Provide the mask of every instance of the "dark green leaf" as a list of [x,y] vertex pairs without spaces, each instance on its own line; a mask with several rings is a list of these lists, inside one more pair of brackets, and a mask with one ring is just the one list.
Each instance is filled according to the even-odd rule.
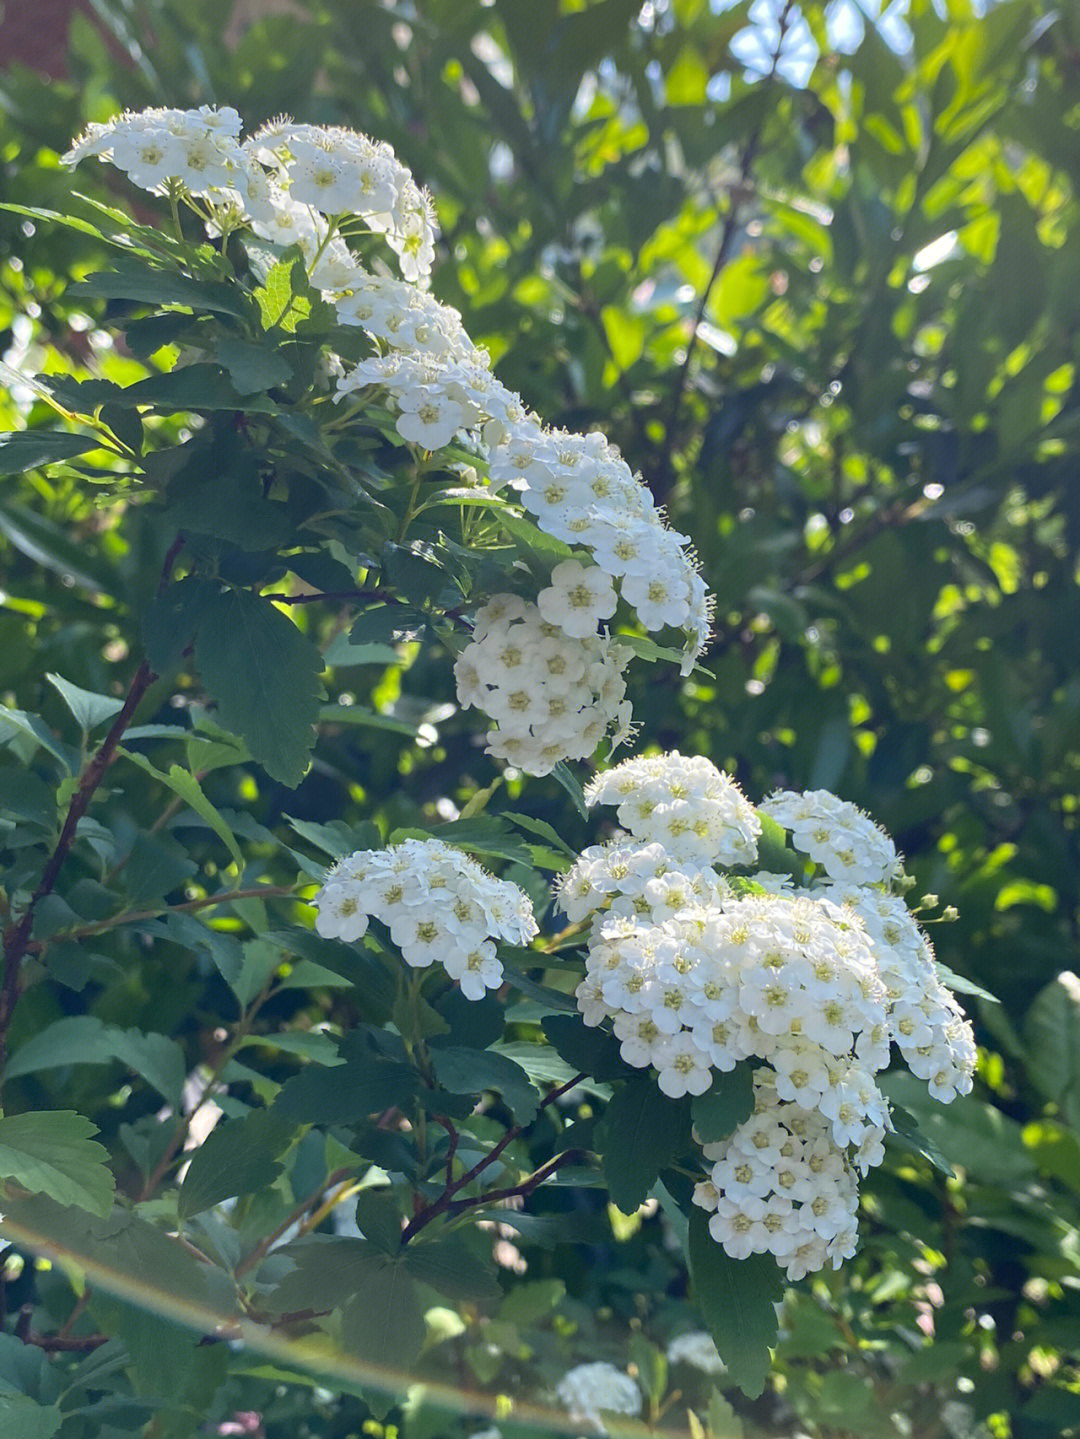
[[666,1098],[660,1091],[652,1074],[644,1074],[632,1077],[613,1097],[605,1110],[601,1145],[604,1174],[612,1200],[623,1213],[632,1214],[647,1198],[662,1169],[689,1145],[689,1103]]
[[228,1198],[248,1194],[268,1187],[281,1171],[280,1155],[289,1142],[293,1127],[275,1110],[254,1110],[242,1119],[222,1119],[194,1154],[178,1198],[178,1213],[181,1219],[187,1219]]
[[268,602],[246,591],[233,590],[213,597],[206,606],[196,641],[196,660],[205,685],[217,701],[220,724],[242,737],[252,754],[272,778],[294,788],[307,771],[323,691],[320,676],[323,666],[319,651],[291,620]]
[[709,1090],[705,1094],[692,1098],[691,1113],[694,1127],[703,1143],[714,1143],[727,1138],[735,1128],[749,1118],[754,1110],[753,1080],[754,1066],[744,1061],[729,1072],[716,1074]]
[[108,1151],[90,1137],[98,1132],[97,1127],[82,1115],[70,1110],[0,1116],[0,1179],[11,1180],[32,1193],[46,1193],[60,1204],[73,1205],[104,1217],[111,1211],[115,1182],[107,1166]]
[[770,1254],[752,1255],[743,1260],[732,1260],[708,1232],[708,1215],[695,1207],[689,1219],[688,1259],[695,1301],[728,1371],[728,1378],[752,1399],[763,1392],[770,1367],[770,1347],[776,1344],[778,1321],[775,1306],[784,1297],[784,1274]]

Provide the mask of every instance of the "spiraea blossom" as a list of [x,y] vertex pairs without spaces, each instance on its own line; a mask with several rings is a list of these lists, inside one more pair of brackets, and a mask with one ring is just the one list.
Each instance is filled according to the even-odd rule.
[[756,860],[760,821],[734,780],[702,756],[684,756],[675,751],[658,756],[629,759],[597,776],[585,790],[588,805],[615,805],[619,821],[639,842],[659,842],[673,859],[701,865],[719,864],[727,866],[751,864]]
[[707,1179],[695,1186],[694,1201],[710,1213],[709,1232],[731,1257],[738,1259],[757,1253],[772,1253],[793,1281],[830,1263],[835,1269],[854,1254],[857,1244],[858,1178],[843,1149],[835,1144],[826,1119],[814,1110],[781,1101],[767,1070],[755,1073],[755,1112],[723,1143],[704,1146],[703,1153],[710,1166]]
[[[946,1102],[971,1088],[976,1052],[970,1026],[935,970],[931,946],[901,896],[884,886],[902,877],[893,841],[858,810],[823,792],[782,796],[777,818],[790,818],[794,843],[823,869],[798,888],[787,874],[725,875],[722,870],[754,864],[761,821],[733,781],[704,759],[671,754],[627,760],[591,781],[587,802],[614,806],[626,833],[584,851],[557,885],[559,904],[574,924],[591,920],[585,975],[575,995],[586,1026],[610,1023],[628,1065],[654,1069],[660,1091],[674,1098],[705,1093],[716,1077],[743,1062],[755,1062],[756,1114],[721,1147],[705,1149],[712,1169],[697,1198],[715,1212],[710,1231],[733,1257],[769,1251],[796,1277],[849,1256],[854,1247],[858,1175],[881,1162],[891,1115],[874,1076],[888,1065],[894,1043],[914,1074],[928,1082],[931,1096]],[[835,882],[830,863],[869,877],[861,885]],[[806,1165],[779,1172],[777,1155]]]
[[710,1334],[705,1331],[693,1331],[677,1336],[669,1342],[666,1353],[669,1364],[683,1363],[708,1375],[723,1375],[726,1371],[726,1367]]
[[821,865],[831,879],[861,885],[890,884],[902,875],[902,863],[891,838],[855,805],[821,789],[802,792],[778,791],[761,803],[760,809],[790,832],[793,847]]
[[92,123],[61,160],[72,167],[93,155],[123,171],[137,187],[161,193],[171,184],[182,188],[193,197],[204,197],[229,190],[247,191],[253,171],[239,141],[241,121],[235,109],[204,106],[197,110],[155,109],[124,113],[105,123]]
[[576,638],[544,620],[537,606],[510,594],[495,596],[476,613],[472,639],[454,664],[458,696],[463,707],[477,706],[498,724],[487,735],[489,752],[532,775],[547,774],[560,760],[587,758],[613,729],[615,743],[628,731],[630,711],[623,672],[632,652],[605,637]]
[[603,1412],[636,1416],[642,1410],[642,1394],[635,1381],[608,1362],[601,1361],[577,1366],[566,1373],[556,1386],[555,1395],[560,1404],[575,1418],[591,1425],[596,1432],[603,1433],[604,1429],[601,1416]]
[[525,946],[538,931],[530,900],[518,886],[491,875],[465,853],[435,839],[409,839],[383,850],[361,850],[337,861],[313,902],[317,908],[316,929],[324,937],[355,941],[365,934],[372,917],[386,926],[405,963],[416,969],[440,963],[469,999],[477,1000],[503,983],[495,942],[501,940]]

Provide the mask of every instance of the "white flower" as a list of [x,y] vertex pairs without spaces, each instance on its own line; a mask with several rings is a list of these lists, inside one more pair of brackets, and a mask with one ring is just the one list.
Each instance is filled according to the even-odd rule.
[[605,1433],[601,1417],[603,1412],[631,1415],[639,1415],[642,1407],[642,1395],[636,1383],[619,1369],[606,1361],[577,1366],[566,1373],[556,1386],[555,1395],[559,1402],[574,1418],[591,1424],[597,1433]]
[[824,789],[804,792],[778,791],[763,802],[760,809],[790,831],[793,846],[823,866],[831,879],[857,885],[890,884],[902,875],[902,863],[889,836],[853,804],[839,799]]
[[488,751],[531,774],[546,774],[563,758],[587,759],[614,724],[622,724],[625,684],[622,675],[630,653],[605,637],[574,638],[544,620],[538,608],[510,595],[497,595],[476,613],[473,641],[464,649],[455,664],[458,698],[463,707],[478,706],[495,720],[498,727],[488,733]]
[[550,587],[540,591],[536,603],[544,620],[559,627],[564,633],[579,638],[595,635],[599,621],[610,618],[616,611],[617,598],[610,578],[597,567],[587,567],[575,560],[565,560],[553,568]]
[[537,934],[537,927],[528,897],[515,885],[492,876],[467,855],[435,839],[410,839],[384,850],[358,851],[337,861],[314,900],[318,933],[352,942],[364,936],[371,916],[386,925],[406,964],[419,969],[440,962],[469,999],[479,999],[502,984],[502,968],[496,956],[495,939],[524,946]]
[[667,1350],[667,1357],[670,1363],[684,1363],[709,1375],[723,1375],[726,1371],[726,1367],[719,1354],[710,1334],[704,1331],[695,1331],[678,1336],[669,1343]]

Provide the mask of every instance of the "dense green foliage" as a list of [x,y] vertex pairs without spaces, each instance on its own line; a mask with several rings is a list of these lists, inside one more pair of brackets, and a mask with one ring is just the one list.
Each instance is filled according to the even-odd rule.
[[[546,904],[546,875],[595,836],[564,784],[499,777],[453,700],[454,590],[476,575],[392,546],[408,497],[391,427],[375,422],[364,450],[316,454],[312,428],[277,429],[281,386],[311,384],[322,314],[291,265],[239,314],[206,255],[202,289],[169,292],[128,256],[124,281],[85,280],[117,263],[98,235],[124,226],[83,202],[84,231],[0,212],[0,330],[8,366],[62,376],[53,399],[108,426],[112,454],[55,438],[56,410],[18,384],[0,404],[0,428],[31,432],[4,448],[0,497],[0,820],[7,894],[33,889],[84,771],[147,655],[156,672],[34,930],[27,986],[8,1022],[0,1176],[85,1209],[78,1225],[36,1200],[8,1204],[0,1415],[14,1436],[187,1435],[255,1411],[268,1439],[403,1429],[407,1439],[471,1433],[450,1392],[542,1400],[571,1364],[599,1357],[635,1364],[655,1421],[705,1432],[951,1436],[980,1421],[999,1439],[1043,1439],[1080,1430],[1080,744],[1080,487],[1080,243],[1076,12],[1012,0],[978,19],[965,4],[912,4],[900,54],[868,23],[860,40],[810,3],[749,45],[747,6],[589,0],[320,0],[248,23],[207,3],[101,4],[114,39],[76,18],[69,80],[49,87],[17,68],[0,78],[0,201],[67,212],[73,188],[158,226],[158,207],[104,168],[59,169],[70,136],[121,106],[235,104],[250,128],[280,111],[385,137],[434,194],[444,235],[432,285],[491,351],[499,376],[553,423],[607,431],[696,545],[720,610],[704,673],[639,662],[627,673],[646,742],[712,757],[757,797],[777,785],[829,788],[864,805],[896,838],[919,885],[961,911],[933,935],[942,962],[1002,1001],[970,1000],[981,1048],[976,1095],[943,1110],[894,1084],[925,1134],[866,1180],[860,1256],[788,1291],[780,1338],[759,1398],[663,1358],[669,1337],[698,1325],[672,1205],[623,1215],[585,1163],[503,1212],[497,1275],[473,1229],[401,1254],[379,1189],[360,1191],[366,1250],[327,1261],[313,1244],[289,1274],[255,1261],[308,1196],[340,1196],[368,1163],[426,1182],[448,1147],[436,1125],[423,1174],[400,1133],[367,1119],[407,1099],[408,1070],[383,1034],[433,1046],[441,1100],[478,1156],[516,1122],[506,1183],[521,1183],[566,1149],[590,1153],[615,1073],[543,1013],[573,982],[555,955],[520,957],[520,1006],[509,1041],[487,1004],[433,1011],[368,953],[317,939],[292,889],[330,854],[465,815],[457,835]],[[222,1122],[182,1180],[159,1188],[183,1134],[159,1117],[199,1066],[228,1085]],[[182,624],[157,595],[162,575],[199,566],[166,551],[197,520],[244,627],[188,589]],[[409,605],[408,623],[342,601],[274,608],[251,591],[352,590],[364,545],[381,533],[380,581]],[[195,1342],[213,1310],[236,1322],[234,1274],[277,1289],[271,1316],[248,1294],[266,1354]],[[218,408],[186,487],[151,462],[186,438],[184,412]],[[196,315],[220,362],[159,375],[160,353]],[[378,498],[355,525],[321,519],[332,465]],[[624,1146],[603,1178],[631,1210],[657,1172]],[[723,1306],[721,1273],[699,1304],[705,1321],[756,1339],[741,1381],[770,1337]],[[303,1348],[307,1312],[341,1305],[332,1353]],[[242,458],[269,436],[292,510]],[[549,568],[554,558],[520,525],[495,555]],[[539,1097],[581,1068],[596,1082],[565,1114]],[[412,1373],[417,1387],[380,1399],[369,1364]],[[278,562],[297,525],[314,520],[311,554]],[[19,1342],[112,1335],[86,1354]],[[439,521],[463,551],[476,534],[456,507]],[[202,898],[263,885],[282,893],[202,908]],[[112,1176],[145,1218],[111,1220]],[[162,1239],[179,1222],[213,1267]],[[163,506],[130,479],[141,451]],[[299,1217],[330,1236],[333,1214],[316,1203]],[[145,233],[135,241],[160,257],[172,241]],[[80,1260],[35,1267],[47,1247]],[[930,1139],[953,1178],[918,1152]],[[212,1206],[238,1195],[231,1227]],[[469,1121],[477,1090],[499,1097]],[[174,302],[173,320],[138,317]]]

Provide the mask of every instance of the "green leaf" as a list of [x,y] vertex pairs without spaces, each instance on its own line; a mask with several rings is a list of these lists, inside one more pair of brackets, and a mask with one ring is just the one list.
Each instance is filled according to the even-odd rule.
[[91,450],[101,448],[101,440],[96,437],[78,435],[70,432],[34,429],[0,434],[0,478],[70,460]]
[[257,393],[286,384],[292,376],[291,366],[279,350],[260,343],[237,338],[220,341],[216,347],[216,356],[229,375],[234,388],[241,396]]
[[123,708],[123,700],[85,690],[64,679],[60,675],[49,672],[45,677],[59,693],[82,730],[87,733],[114,716]]
[[626,1078],[629,1067],[621,1057],[619,1041],[610,1032],[598,1027],[592,1028],[586,1026],[578,1015],[560,1014],[543,1017],[541,1024],[544,1034],[562,1058],[575,1070],[602,1081]]
[[716,1074],[709,1091],[691,1100],[691,1113],[694,1127],[703,1143],[714,1143],[725,1139],[754,1112],[753,1075],[755,1066],[745,1062],[739,1064],[730,1072]]
[[255,1110],[241,1119],[226,1119],[219,1122],[194,1155],[178,1196],[177,1211],[180,1218],[185,1220],[228,1198],[252,1193],[267,1188],[283,1169],[278,1157],[290,1142],[294,1127],[273,1110]]
[[539,1094],[520,1065],[504,1055],[490,1050],[477,1050],[460,1047],[441,1047],[432,1050],[431,1057],[437,1080],[443,1088],[454,1094],[479,1095],[488,1089],[500,1093],[520,1124],[529,1124],[535,1116],[539,1105]]
[[0,744],[9,742],[14,736],[21,735],[32,741],[35,746],[39,745],[61,762],[70,775],[74,772],[76,752],[59,743],[45,724],[38,716],[0,706]]
[[604,1175],[613,1202],[623,1213],[632,1214],[647,1198],[661,1171],[689,1145],[689,1104],[684,1100],[673,1100],[662,1094],[653,1075],[634,1075],[613,1097],[603,1114],[601,1147]]
[[931,1164],[949,1177],[954,1177],[956,1173],[935,1142],[920,1130],[917,1120],[909,1111],[898,1105],[892,1105],[891,1115],[894,1126],[894,1132],[890,1139],[890,1143],[918,1154],[929,1160]]
[[27,1396],[17,1394],[5,1395],[0,1394],[0,1430],[6,1439],[52,1439],[65,1419],[57,1404],[41,1405]]
[[114,1178],[107,1166],[109,1151],[90,1137],[99,1131],[90,1120],[73,1110],[0,1116],[0,1179],[13,1180],[32,1193],[48,1193],[57,1203],[77,1206],[103,1217],[111,1212],[115,1185]]
[[584,795],[584,791],[578,779],[570,769],[566,761],[561,761],[553,767],[551,774],[570,796],[578,812],[583,819],[588,820],[589,814]]
[[114,577],[88,553],[85,547],[74,543],[67,533],[44,516],[35,513],[12,501],[0,505],[0,533],[27,558],[63,576],[69,576],[76,584],[92,593],[111,594]]
[[957,973],[936,959],[934,965],[938,978],[953,992],[970,994],[992,1004],[1001,1004],[999,999],[974,981]]
[[1028,1012],[1024,1026],[1024,1037],[1027,1047],[1027,1065],[1030,1078],[1048,1098],[1058,1103],[1072,1124],[1080,1121],[1080,977],[1067,969],[1037,994]]
[[577,853],[549,823],[531,816],[517,813],[504,812],[502,817],[530,833],[545,840],[557,850],[571,859],[576,861],[578,857]]
[[234,835],[222,816],[206,797],[197,779],[190,771],[175,763],[165,772],[157,769],[144,755],[121,748],[119,753],[164,785],[186,803],[221,839],[240,872],[244,870],[244,860]]
[[309,1066],[286,1082],[274,1102],[273,1112],[286,1119],[325,1126],[340,1123],[357,1124],[366,1117],[392,1106],[407,1107],[419,1086],[419,1076],[411,1066],[389,1059],[372,1057],[352,1060],[331,1068]]
[[271,777],[294,789],[307,770],[315,738],[315,726],[324,692],[320,679],[324,663],[315,645],[274,605],[246,591],[231,590],[211,598],[205,609],[196,640],[196,660],[206,687],[218,702],[217,716],[221,724],[243,738],[253,756]]
[[242,317],[246,314],[242,290],[234,284],[189,278],[173,271],[126,256],[118,259],[113,270],[94,273],[68,287],[67,294],[69,299],[84,298],[124,299],[156,306],[179,304],[197,312],[201,310],[224,313]]
[[800,879],[804,872],[804,863],[788,845],[786,831],[770,816],[758,811],[758,817],[761,823],[761,833],[758,840],[758,869],[770,873],[790,874]]
[[10,1058],[4,1072],[5,1079],[78,1064],[97,1064],[119,1061],[140,1076],[163,1096],[170,1105],[177,1106],[187,1070],[183,1052],[175,1042],[163,1035],[108,1025],[93,1015],[65,1017],[45,1026],[24,1043]]
[[744,1260],[732,1260],[708,1232],[708,1216],[696,1207],[689,1219],[688,1260],[695,1302],[728,1370],[728,1378],[752,1399],[763,1392],[770,1367],[770,1347],[776,1344],[778,1322],[775,1306],[783,1298],[784,1278],[772,1255],[752,1255]]
[[372,645],[391,645],[403,642],[412,642],[422,637],[426,627],[426,620],[422,613],[407,606],[386,604],[371,606],[362,610],[353,623],[348,638],[351,646]]

